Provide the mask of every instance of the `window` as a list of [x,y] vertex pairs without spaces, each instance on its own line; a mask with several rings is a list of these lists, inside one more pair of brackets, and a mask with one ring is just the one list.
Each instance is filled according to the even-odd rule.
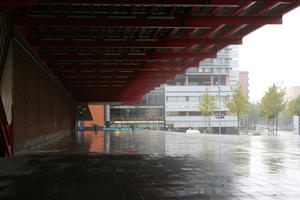
[[177,102],[185,102],[186,101],[186,97],[182,96],[184,97],[177,97]]
[[224,75],[215,75],[214,77],[214,81],[213,85],[219,85],[219,79],[220,81],[220,85],[226,85],[226,76]]
[[192,116],[201,116],[201,112],[197,111],[191,111],[187,113],[189,114],[187,115]]
[[212,69],[210,68],[203,68],[203,71],[207,73],[213,72],[212,71]]
[[185,71],[188,72],[197,72],[197,69],[199,68],[189,68]]
[[190,96],[189,99],[190,102],[199,102],[200,101],[200,97],[198,96]]
[[185,102],[186,101],[186,97],[184,96],[176,96],[178,97],[174,96],[168,96],[167,99],[168,102]]
[[[220,96],[220,102],[226,102],[228,100],[228,96]],[[219,102],[219,96],[215,96],[214,99],[216,102]]]
[[208,75],[189,75],[188,78],[188,85],[211,85],[211,83],[210,76]]
[[177,98],[176,97],[168,96],[167,99],[167,101],[172,102],[176,102],[177,100],[176,101]]
[[168,117],[169,116],[187,116],[187,112],[181,111],[178,112],[176,111],[172,112],[168,112],[166,113]]

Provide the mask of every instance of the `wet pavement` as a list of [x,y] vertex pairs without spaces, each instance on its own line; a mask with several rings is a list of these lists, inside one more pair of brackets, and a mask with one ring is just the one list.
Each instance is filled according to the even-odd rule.
[[99,132],[78,132],[52,144],[29,150],[7,159],[0,159],[0,199],[84,199],[88,200],[101,199],[163,200],[168,199],[188,200],[201,199],[256,199],[260,200],[275,199],[300,199],[300,136],[240,136],[218,135],[188,135],[183,133],[143,132]]

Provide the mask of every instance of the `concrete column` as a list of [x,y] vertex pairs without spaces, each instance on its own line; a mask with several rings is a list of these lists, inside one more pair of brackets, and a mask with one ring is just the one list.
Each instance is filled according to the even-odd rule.
[[215,76],[211,75],[211,86],[213,86],[214,82],[214,77]]

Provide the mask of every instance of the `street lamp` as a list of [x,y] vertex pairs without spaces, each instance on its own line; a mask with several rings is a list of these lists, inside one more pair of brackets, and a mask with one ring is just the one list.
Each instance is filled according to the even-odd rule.
[[219,116],[218,114],[219,122],[219,134],[221,134],[221,87],[220,89],[221,83],[220,78],[221,74],[219,72],[218,79],[218,89],[219,103]]

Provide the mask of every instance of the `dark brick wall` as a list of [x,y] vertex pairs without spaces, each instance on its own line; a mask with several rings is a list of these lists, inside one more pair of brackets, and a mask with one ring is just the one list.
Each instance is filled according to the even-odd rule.
[[13,114],[15,141],[15,151],[21,150],[26,146],[31,145],[33,141],[42,141],[50,135],[53,135],[59,133],[66,133],[70,132],[72,123],[72,97],[65,93],[63,89],[61,88],[53,81],[49,77],[22,48],[15,41],[13,44],[13,55],[14,85]]

